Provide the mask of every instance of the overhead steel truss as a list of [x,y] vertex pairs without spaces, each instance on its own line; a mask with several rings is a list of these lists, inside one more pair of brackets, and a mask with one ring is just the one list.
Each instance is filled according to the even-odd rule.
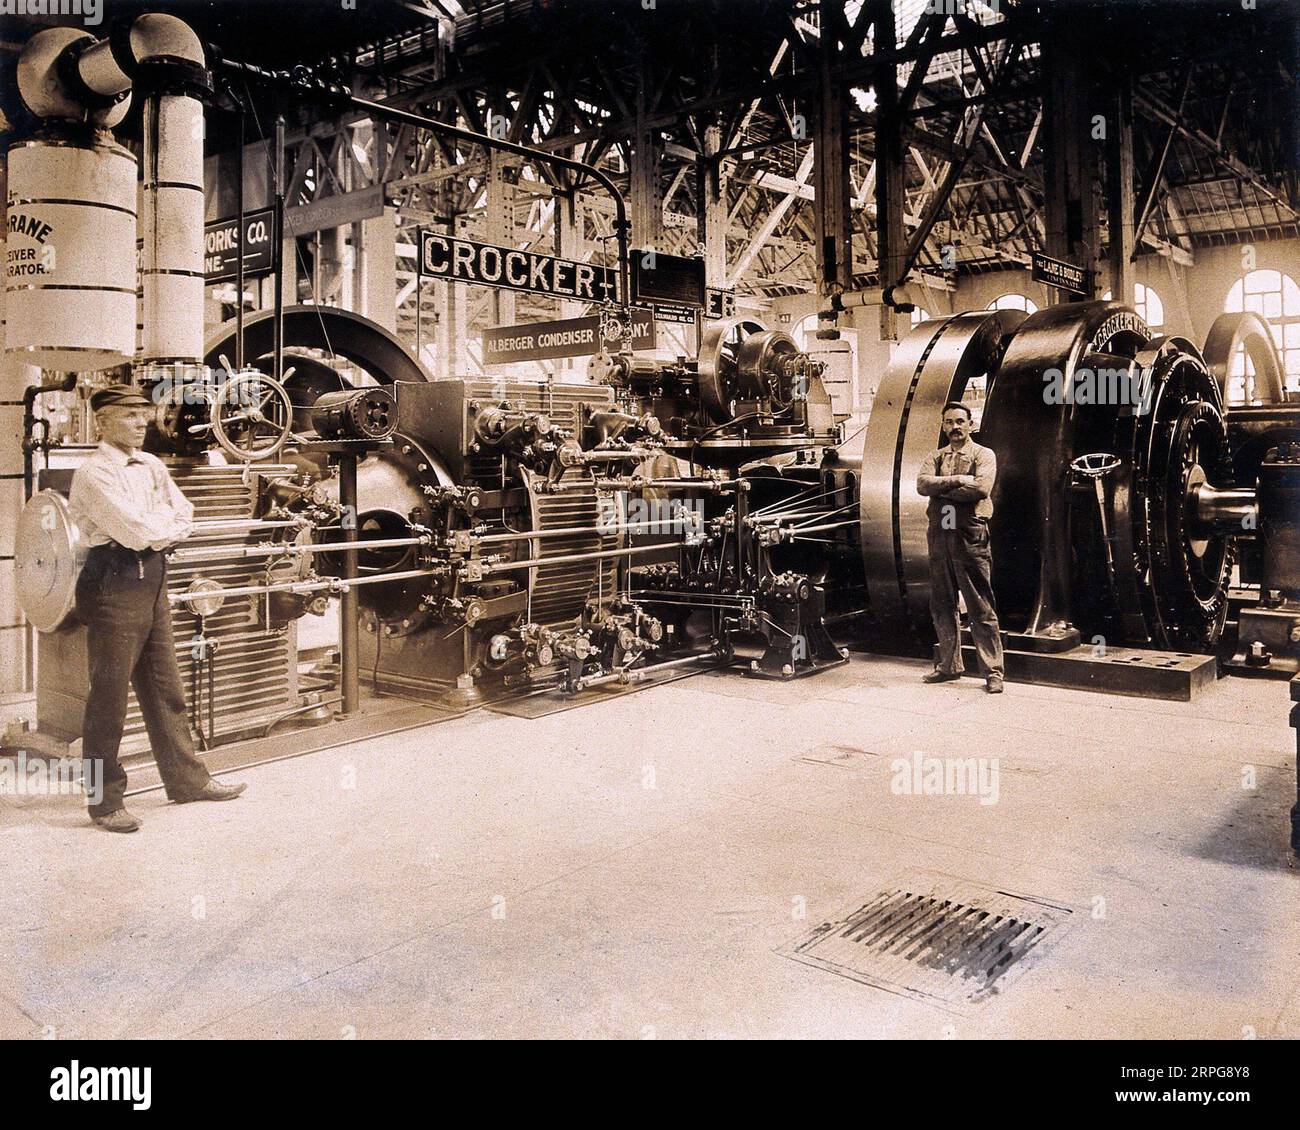
[[[343,76],[357,93],[446,122],[596,165],[622,187],[632,205],[632,246],[706,256],[711,284],[753,297],[895,284],[908,275],[944,287],[958,274],[1020,267],[1052,244],[1053,186],[1044,185],[1044,149],[1059,110],[1044,63],[1067,42],[1086,42],[1088,29],[1029,0],[907,0],[757,0],[629,4],[614,18],[587,4],[428,2],[428,28],[353,52]],[[1087,187],[1106,183],[1129,204],[1097,208],[1096,240],[1124,245],[1110,260],[1153,253],[1190,266],[1198,247],[1230,239],[1300,233],[1289,111],[1276,92],[1295,89],[1284,51],[1261,47],[1257,28],[1227,24],[1207,43],[1197,25],[1166,37],[1155,57],[1144,43],[1096,44],[1073,92],[1077,124],[1102,133],[1075,149]],[[609,203],[574,174],[404,125],[380,124],[354,115],[314,124],[291,137],[290,205],[378,189],[399,217],[399,329],[410,333],[415,319],[417,228],[427,227],[609,262],[613,220]],[[486,293],[459,314],[473,325],[493,313]],[[519,296],[517,316],[551,314]]]

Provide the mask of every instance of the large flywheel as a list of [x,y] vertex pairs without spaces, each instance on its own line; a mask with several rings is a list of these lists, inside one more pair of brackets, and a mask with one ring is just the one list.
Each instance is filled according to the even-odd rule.
[[1139,533],[1133,570],[1149,581],[1141,587],[1148,634],[1164,647],[1211,647],[1221,635],[1227,613],[1227,591],[1235,555],[1235,543],[1230,534],[1200,529],[1195,522],[1194,495],[1203,483],[1226,485],[1231,479],[1231,462],[1219,385],[1197,354],[1174,346],[1152,361],[1152,397],[1149,411],[1138,416],[1132,519]]
[[860,524],[865,581],[876,635],[903,645],[932,640],[929,612],[930,574],[926,540],[928,500],[916,493],[915,478],[923,457],[943,444],[940,426],[943,403],[960,398],[970,379],[985,374],[989,391],[976,439],[996,452],[998,469],[991,526],[994,582],[1003,629],[1019,635],[1024,646],[1055,649],[1079,638],[1202,651],[1214,647],[1225,626],[1228,586],[1236,556],[1236,497],[1221,381],[1193,344],[1181,338],[1156,338],[1135,311],[1114,302],[1060,304],[1027,317],[1015,311],[980,312],[920,324],[901,342],[873,403],[861,465]]
[[861,469],[860,526],[864,566],[872,616],[880,633],[898,642],[918,642],[930,639],[930,579],[926,536],[928,499],[916,494],[915,481],[922,458],[943,443],[940,425],[944,403],[960,398],[972,378],[996,374],[1009,338],[1026,316],[1020,311],[1000,310],[966,314],[920,324],[902,341],[878,389],[866,430]]

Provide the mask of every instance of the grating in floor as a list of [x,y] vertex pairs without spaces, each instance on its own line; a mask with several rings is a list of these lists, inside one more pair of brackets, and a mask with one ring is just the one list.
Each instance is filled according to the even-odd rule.
[[919,871],[871,896],[850,912],[827,921],[778,952],[793,959],[889,991],[940,1004],[957,1005],[976,1003],[1002,990],[1042,956],[1046,942],[1058,939],[1072,912],[1068,907],[967,882],[954,877]]

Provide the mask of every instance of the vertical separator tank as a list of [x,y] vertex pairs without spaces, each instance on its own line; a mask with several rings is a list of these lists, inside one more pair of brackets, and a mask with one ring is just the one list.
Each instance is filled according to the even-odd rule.
[[5,349],[25,353],[27,362],[54,370],[79,371],[106,368],[130,360],[135,351],[134,316],[136,288],[136,159],[105,131],[52,125],[39,136],[12,146],[8,152],[7,236],[5,283],[7,295]]
[[141,201],[141,362],[180,361],[197,363],[203,357],[203,226],[204,212],[203,163],[204,122],[202,102],[184,94],[151,93],[143,107],[143,169]]

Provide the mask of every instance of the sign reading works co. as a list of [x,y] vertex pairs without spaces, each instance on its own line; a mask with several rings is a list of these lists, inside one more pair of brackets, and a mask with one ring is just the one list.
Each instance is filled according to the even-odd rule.
[[[237,279],[238,248],[238,217],[229,217],[205,224],[204,273],[207,284]],[[271,208],[244,214],[245,236],[243,250],[245,276],[269,273],[274,267],[274,213]]]
[[616,273],[609,268],[562,259],[533,252],[484,244],[423,230],[420,247],[420,273],[425,277],[517,290],[588,302],[601,302],[614,299],[616,292]]
[[[487,328],[482,334],[483,363],[489,365],[593,355],[604,348],[613,348],[613,342],[598,341],[601,320],[597,315],[579,318]],[[632,313],[633,335],[630,345],[633,350],[655,348],[654,318],[649,310],[634,308]]]

